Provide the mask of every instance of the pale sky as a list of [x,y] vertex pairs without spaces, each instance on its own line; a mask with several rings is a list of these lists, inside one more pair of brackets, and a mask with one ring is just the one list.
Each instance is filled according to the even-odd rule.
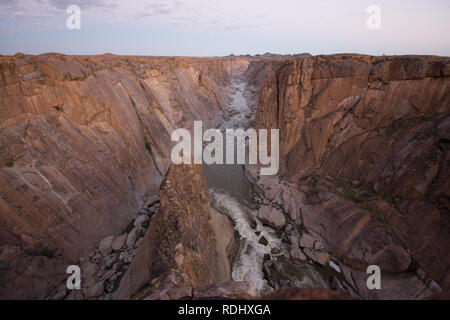
[[[69,54],[101,54],[107,52],[126,55],[209,56],[222,56],[230,54],[254,54],[267,52],[289,54],[308,52],[312,54],[350,53],[385,54],[426,54],[450,56],[450,0],[367,0],[238,0],[23,0],[0,0],[0,54],[59,52]],[[69,30],[66,26],[66,21],[70,15],[65,10],[73,3],[81,8],[81,30]],[[370,15],[366,10],[371,4],[380,7],[380,30],[369,30],[366,23]]]

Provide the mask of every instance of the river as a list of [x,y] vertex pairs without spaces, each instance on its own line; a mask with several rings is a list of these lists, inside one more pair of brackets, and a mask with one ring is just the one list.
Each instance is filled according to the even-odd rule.
[[[225,165],[204,165],[205,173],[213,206],[220,212],[226,215],[233,221],[235,228],[240,237],[240,246],[232,268],[232,279],[236,281],[249,281],[253,283],[258,294],[270,290],[262,270],[264,255],[271,254],[272,248],[281,246],[281,241],[276,235],[273,229],[262,225],[256,217],[257,212],[255,208],[253,187],[246,177],[244,165]],[[252,112],[243,93],[246,87],[245,82],[239,79],[232,79],[233,92],[229,106],[221,116],[223,120],[217,127],[223,132],[227,129],[247,128],[252,121]],[[258,243],[263,236],[269,244],[265,245]]]
[[[248,281],[253,283],[257,294],[260,295],[272,290],[265,278],[263,267],[265,255],[270,255],[272,261],[276,261],[279,269],[275,272],[279,283],[282,278],[285,283],[302,288],[329,288],[329,268],[319,267],[309,262],[294,264],[287,258],[289,246],[282,242],[280,233],[276,233],[274,229],[264,226],[256,217],[257,213],[253,186],[246,177],[244,165],[223,165],[204,165],[205,174],[213,207],[231,219],[240,238],[239,248],[232,267],[232,279],[236,281]],[[247,128],[254,122],[254,111],[249,106],[246,96],[246,83],[238,78],[233,78],[231,85],[233,89],[229,105],[217,119],[213,120],[214,126],[223,132],[227,129]],[[260,244],[262,238],[266,239],[267,243]]]

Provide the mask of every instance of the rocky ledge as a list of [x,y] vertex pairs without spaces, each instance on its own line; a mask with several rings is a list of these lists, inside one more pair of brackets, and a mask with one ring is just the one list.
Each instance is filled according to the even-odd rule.
[[53,294],[48,297],[48,299],[57,300],[70,300],[93,299],[107,300],[111,298],[111,294],[117,289],[121,279],[127,270],[131,261],[144,240],[144,236],[153,217],[159,211],[160,201],[156,195],[147,200],[143,208],[137,212],[135,218],[131,220],[126,229],[122,234],[117,236],[113,235],[106,237],[100,241],[98,248],[85,259],[81,259],[82,280],[81,284],[82,290],[68,290],[65,280],[59,287],[55,288]]
[[[259,207],[257,218],[267,225],[277,230],[288,250],[284,254],[268,256],[265,260],[264,267],[266,278],[271,286],[276,289],[284,286],[304,287],[305,283],[299,283],[299,275],[317,270],[322,274],[317,283],[308,283],[307,286],[332,289],[359,299],[426,299],[443,291],[440,285],[415,263],[408,249],[371,211],[346,198],[343,189],[327,180],[314,177],[300,188],[274,177],[262,177],[258,175],[259,170],[258,166],[247,166],[246,171],[250,180],[254,182],[257,192],[256,201]],[[367,266],[379,265],[382,270],[383,290],[371,291],[366,288]],[[376,196],[359,192],[359,196],[372,203],[381,205]]]

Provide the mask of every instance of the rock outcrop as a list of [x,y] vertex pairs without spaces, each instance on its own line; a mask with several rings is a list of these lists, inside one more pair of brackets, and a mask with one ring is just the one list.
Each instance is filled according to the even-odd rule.
[[270,226],[276,229],[281,229],[285,226],[286,222],[285,218],[283,214],[280,210],[267,206],[263,206],[259,208],[257,217],[265,224]]
[[97,249],[88,256],[81,259],[80,269],[81,271],[81,290],[68,290],[65,278],[58,287],[53,290],[47,298],[53,300],[74,300],[89,299],[110,300],[113,294],[117,289],[122,277],[129,267],[131,261],[142,244],[150,221],[159,210],[159,199],[156,197],[152,197],[141,210],[139,210],[122,235],[116,236],[108,236],[101,240]]
[[[362,298],[423,298],[450,285],[447,271],[450,267],[449,198],[450,84],[450,62],[449,58],[408,56],[402,57],[375,57],[355,55],[335,55],[286,60],[275,63],[273,70],[269,70],[260,93],[256,128],[280,128],[280,149],[282,186],[272,185],[270,194],[283,194],[283,184],[289,187],[290,199],[276,199],[293,220],[299,215],[301,226],[322,242],[318,248],[311,248],[311,241],[304,240],[305,254],[313,259],[311,250],[319,248],[333,256],[337,260],[345,278]],[[379,264],[383,271],[384,291],[367,291],[365,268],[371,264]],[[254,169],[248,168],[248,173],[258,182]]]
[[158,299],[170,292],[184,292],[178,294],[187,296],[186,291],[207,285],[218,284],[230,281],[231,277],[230,267],[231,263],[228,257],[228,248],[231,244],[234,236],[234,231],[228,218],[219,214],[211,208],[202,166],[198,165],[173,165],[169,170],[159,193],[161,204],[160,210],[153,219],[145,236],[144,241],[131,262],[130,266],[121,281],[118,289],[113,295],[114,299],[143,298],[152,295]]

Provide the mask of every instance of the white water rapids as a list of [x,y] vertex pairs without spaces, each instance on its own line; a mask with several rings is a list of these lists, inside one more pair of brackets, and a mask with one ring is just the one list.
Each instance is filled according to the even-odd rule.
[[[264,256],[267,254],[271,255],[271,261],[277,260],[279,269],[275,275],[280,280],[287,281],[297,287],[328,288],[327,281],[315,268],[312,264],[306,263],[294,265],[282,258],[289,257],[286,245],[282,243],[280,236],[274,229],[264,226],[256,217],[257,213],[256,209],[253,186],[246,177],[244,165],[218,165],[204,165],[204,169],[213,207],[233,221],[235,230],[239,234],[240,244],[232,268],[232,279],[236,281],[248,281],[254,284],[258,296],[272,290],[265,279],[263,270]],[[228,129],[248,128],[252,123],[254,115],[246,99],[246,83],[234,78],[232,82],[233,93],[228,107],[219,118],[215,119],[213,127],[219,128],[222,132]],[[272,255],[272,248],[278,248],[281,253]],[[262,241],[263,236],[267,241]]]
[[[266,281],[262,270],[264,255],[271,253],[271,249],[275,247],[280,248],[281,241],[275,234],[273,229],[263,226],[256,216],[256,211],[249,208],[254,200],[252,186],[246,177],[243,165],[205,165],[205,172],[210,190],[212,205],[222,213],[226,215],[234,222],[235,228],[240,237],[240,247],[232,269],[232,279],[236,281],[249,281],[253,283],[258,294],[269,288]],[[229,106],[222,115],[222,120],[218,127],[221,131],[228,129],[246,128],[252,122],[252,112],[244,95],[246,84],[234,78],[231,85],[234,90]],[[259,243],[263,236],[269,243],[265,246]],[[253,219],[253,228],[256,222],[256,229],[251,228]]]
[[[264,278],[264,274],[262,269],[264,254],[271,254],[271,248],[280,247],[281,242],[274,233],[273,229],[263,226],[258,220],[253,218],[257,225],[255,229],[251,228],[248,217],[257,215],[255,211],[248,208],[236,199],[229,195],[224,190],[218,191],[210,188],[213,205],[221,212],[227,215],[235,224],[235,229],[239,234],[241,243],[232,270],[232,279],[236,281],[247,281],[252,282],[255,286],[257,293],[264,291],[267,287],[267,283]],[[258,242],[262,237],[266,237],[268,243],[266,247]]]

